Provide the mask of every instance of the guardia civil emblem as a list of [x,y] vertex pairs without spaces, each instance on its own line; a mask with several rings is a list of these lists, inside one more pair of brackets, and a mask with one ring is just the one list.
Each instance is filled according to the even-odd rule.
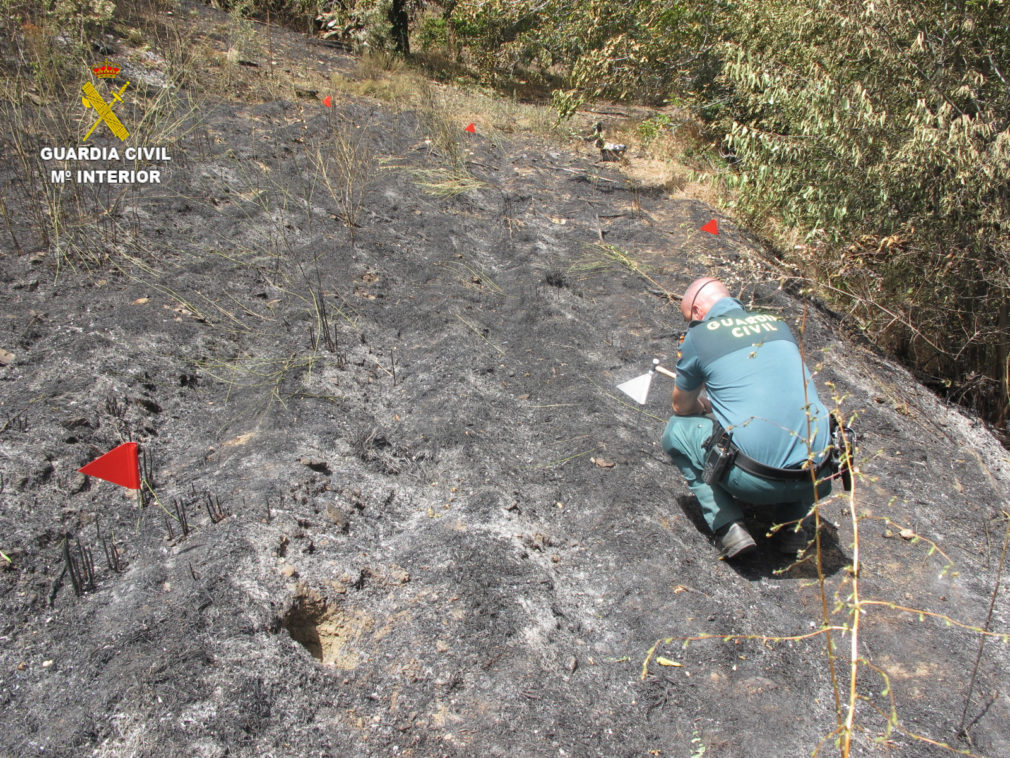
[[[81,141],[86,142],[93,132],[100,124],[105,123],[114,135],[124,142],[130,134],[113,110],[116,103],[123,103],[122,95],[131,82],[127,81],[118,91],[111,91],[111,99],[108,103],[91,82],[86,82],[82,87],[83,96],[82,101],[85,108],[94,110],[98,117]],[[106,59],[104,65],[92,67],[92,71],[99,80],[111,82],[117,77],[121,69],[113,65]]]

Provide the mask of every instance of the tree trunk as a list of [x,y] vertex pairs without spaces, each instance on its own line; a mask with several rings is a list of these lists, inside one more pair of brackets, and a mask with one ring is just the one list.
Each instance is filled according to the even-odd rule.
[[998,315],[998,326],[999,336],[997,346],[997,369],[999,373],[1000,385],[1000,395],[997,416],[997,425],[1002,426],[1006,423],[1010,409],[1010,301],[1004,299],[999,306]]
[[391,35],[396,52],[404,56],[409,55],[409,15],[406,8],[407,0],[393,0],[388,13],[388,19],[391,25]]

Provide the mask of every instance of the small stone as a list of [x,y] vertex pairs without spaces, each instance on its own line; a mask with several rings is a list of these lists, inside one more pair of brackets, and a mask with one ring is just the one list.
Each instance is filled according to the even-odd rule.
[[298,572],[294,566],[286,563],[280,568],[280,572],[284,577],[289,578],[294,578],[298,576]]
[[19,281],[13,284],[13,289],[19,290],[21,289],[25,289],[33,293],[39,286],[39,279],[32,279],[27,281]]
[[435,644],[436,651],[443,654],[449,652],[450,647],[445,641],[439,640]]
[[47,661],[43,661],[42,666],[44,668],[48,668],[52,666],[54,662],[53,660],[45,660]]
[[899,536],[903,539],[908,540],[912,540],[915,536],[914,531],[908,528],[904,528],[899,532]]
[[573,673],[577,670],[578,666],[578,659],[574,656],[570,656],[567,662],[567,667],[569,672]]
[[331,503],[326,507],[325,514],[328,519],[342,532],[347,532],[349,528],[349,523],[347,513],[340,507]]
[[325,460],[319,458],[306,456],[300,458],[298,462],[314,471],[327,475],[331,475],[331,470]]

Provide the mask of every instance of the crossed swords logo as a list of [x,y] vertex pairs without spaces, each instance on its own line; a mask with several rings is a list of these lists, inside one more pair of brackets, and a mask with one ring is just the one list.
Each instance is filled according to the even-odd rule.
[[[111,105],[106,102],[91,83],[87,82],[82,87],[83,95],[82,102],[86,108],[94,108],[99,117],[94,123],[81,141],[86,142],[96,127],[104,121],[116,137],[123,141],[128,137],[129,133],[112,109]],[[119,90],[112,93],[113,101],[123,103],[121,95],[131,83],[127,81]]]

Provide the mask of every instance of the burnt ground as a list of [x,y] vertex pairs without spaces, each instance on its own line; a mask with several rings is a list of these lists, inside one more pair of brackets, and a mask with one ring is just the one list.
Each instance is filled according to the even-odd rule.
[[[641,187],[579,145],[558,146],[498,130],[458,131],[451,145],[433,132],[431,113],[340,97],[329,111],[316,101],[225,102],[208,109],[173,141],[162,185],[130,188],[110,211],[117,230],[100,261],[13,248],[3,237],[1,345],[15,356],[0,372],[0,548],[11,560],[0,574],[0,756],[517,756],[794,756],[835,753],[836,712],[814,560],[787,567],[767,549],[739,566],[718,561],[685,486],[657,444],[669,406],[669,381],[657,379],[645,408],[634,406],[614,388],[659,358],[672,365],[681,324],[677,306],[661,295],[704,273],[725,277],[747,302],[804,325],[804,345],[824,396],[837,395],[862,432],[857,490],[861,598],[892,604],[863,606],[854,755],[931,756],[948,752],[909,733],[985,756],[1010,755],[1006,644],[990,638],[975,669],[980,637],[943,619],[983,626],[1000,569],[1009,469],[1006,453],[978,421],[940,402],[902,370],[850,338],[830,314],[787,293],[747,232],[697,200]],[[824,502],[823,566],[831,625],[849,624],[854,536],[847,498]],[[154,497],[140,510],[128,491],[74,472],[126,439],[138,441],[150,457]],[[326,155],[340,134],[368,158],[356,227],[322,181],[312,155]],[[65,541],[79,564],[79,544],[94,556],[94,584],[78,596],[66,571]],[[836,632],[838,685],[847,697],[850,637]],[[461,164],[475,181],[459,194],[434,193],[431,179],[459,181]],[[1006,590],[999,591],[990,627],[1008,627]],[[722,222],[718,237],[696,231],[715,215]],[[649,279],[616,259],[623,251]],[[310,54],[343,66],[331,50]],[[933,542],[900,537],[903,527]]]

